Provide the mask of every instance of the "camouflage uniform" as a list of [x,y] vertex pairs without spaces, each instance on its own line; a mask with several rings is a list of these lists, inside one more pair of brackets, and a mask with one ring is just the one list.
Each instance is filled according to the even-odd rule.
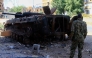
[[82,21],[81,17],[80,19],[79,17],[77,21],[76,19],[72,24],[71,30],[72,38],[72,43],[71,47],[70,58],[73,58],[75,53],[75,51],[78,45],[78,58],[82,58],[82,51],[84,43],[84,40],[87,34],[87,27],[86,22]]

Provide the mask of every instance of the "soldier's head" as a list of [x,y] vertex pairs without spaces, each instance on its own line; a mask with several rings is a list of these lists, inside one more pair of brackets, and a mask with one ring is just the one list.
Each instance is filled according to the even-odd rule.
[[74,16],[72,19],[72,21],[74,21],[78,19],[78,16]]
[[83,21],[83,17],[81,13],[80,12],[77,16],[79,17],[77,18],[81,18]]

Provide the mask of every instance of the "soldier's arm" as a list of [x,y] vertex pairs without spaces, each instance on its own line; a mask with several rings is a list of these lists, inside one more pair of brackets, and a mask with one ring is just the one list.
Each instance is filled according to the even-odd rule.
[[87,25],[85,21],[84,32],[84,38],[86,38],[87,34]]
[[70,39],[72,39],[74,32],[74,28],[75,30],[74,26],[74,22],[73,21],[71,28],[71,34],[69,36]]

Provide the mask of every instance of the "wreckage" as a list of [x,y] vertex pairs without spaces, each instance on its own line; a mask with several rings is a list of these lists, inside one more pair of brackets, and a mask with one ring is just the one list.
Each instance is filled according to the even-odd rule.
[[52,11],[50,10],[48,6],[47,6],[43,7],[43,8],[45,15],[40,13],[36,13],[28,12],[21,13],[19,12],[15,14],[5,13],[2,14],[15,15],[15,18],[13,19],[7,20],[7,21],[4,26],[5,31],[10,30],[11,34],[7,37],[10,37],[15,40],[24,44],[31,44],[45,42],[43,43],[48,42],[50,42],[54,40],[64,40],[65,38],[65,34],[68,34],[69,36],[69,30],[68,26],[70,19],[70,17],[66,15],[52,15],[56,9],[54,7]]

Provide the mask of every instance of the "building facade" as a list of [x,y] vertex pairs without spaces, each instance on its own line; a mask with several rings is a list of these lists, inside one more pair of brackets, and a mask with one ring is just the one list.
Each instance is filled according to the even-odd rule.
[[47,6],[51,7],[51,4],[52,0],[42,0],[42,6]]
[[84,13],[89,14],[91,14],[92,16],[92,0],[84,0]]
[[31,7],[27,7],[27,12],[30,11],[31,12],[42,13],[43,13],[43,11],[42,7],[38,6],[40,7],[36,7],[34,8],[30,6]]
[[3,0],[0,0],[0,12],[3,12],[4,10]]

